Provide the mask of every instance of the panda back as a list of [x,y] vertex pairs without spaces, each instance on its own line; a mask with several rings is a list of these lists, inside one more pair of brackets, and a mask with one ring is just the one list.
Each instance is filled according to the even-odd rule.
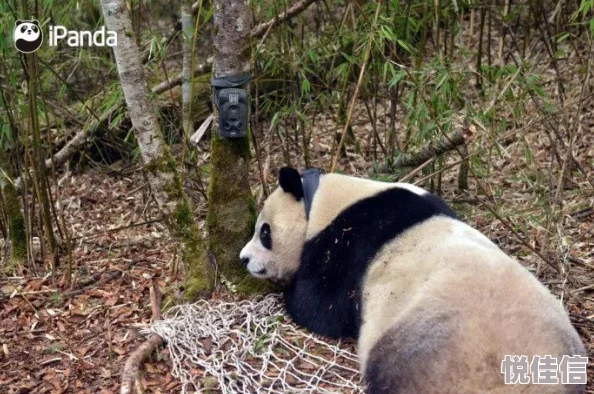
[[[285,292],[286,309],[296,322],[319,334],[332,337],[358,337],[362,310],[361,288],[366,272],[378,253],[382,248],[407,230],[435,216],[444,216],[455,218],[454,212],[437,197],[430,194],[420,195],[406,188],[397,187],[393,185],[389,188],[358,200],[339,212],[327,226],[305,242],[300,267],[294,279]],[[319,200],[314,200],[312,216],[320,211]]]

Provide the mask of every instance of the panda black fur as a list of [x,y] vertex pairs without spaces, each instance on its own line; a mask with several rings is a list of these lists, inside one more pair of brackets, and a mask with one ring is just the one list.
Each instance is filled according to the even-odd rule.
[[[411,185],[383,183],[334,174],[322,175],[307,219],[304,210],[302,181],[296,170],[284,167],[280,173],[278,189],[268,198],[258,219],[255,236],[244,248],[240,256],[254,276],[289,281],[284,293],[286,309],[294,321],[316,333],[332,337],[358,337],[361,368],[369,393],[581,393],[584,387],[573,385],[504,385],[500,364],[505,355],[552,355],[560,360],[563,355],[585,355],[584,347],[560,304],[531,274],[476,230],[456,219],[454,212],[439,198]],[[266,247],[262,242],[263,234],[271,239]]]

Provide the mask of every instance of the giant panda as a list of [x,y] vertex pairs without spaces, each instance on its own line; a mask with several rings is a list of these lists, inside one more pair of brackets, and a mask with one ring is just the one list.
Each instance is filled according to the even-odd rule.
[[556,357],[560,362],[563,355],[585,355],[585,349],[561,304],[533,275],[481,233],[458,219],[442,199],[413,185],[366,180],[338,174],[322,174],[315,170],[308,170],[301,176],[294,168],[284,167],[279,172],[279,187],[267,198],[256,222],[254,236],[241,251],[240,258],[253,276],[284,282],[284,300],[287,312],[295,322],[318,334],[330,337],[357,337],[360,367],[368,393],[408,394],[523,393],[583,393],[584,385],[505,385],[501,364],[506,355],[527,356],[529,363],[535,355]]

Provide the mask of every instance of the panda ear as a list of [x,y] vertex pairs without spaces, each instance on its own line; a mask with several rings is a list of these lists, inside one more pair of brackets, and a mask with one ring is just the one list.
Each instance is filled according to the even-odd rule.
[[20,20],[16,20],[15,22],[15,26],[17,26],[21,25],[24,21]]
[[284,167],[280,169],[279,176],[279,183],[282,188],[285,192],[293,195],[298,202],[304,196],[303,187],[300,174],[294,168],[288,167]]
[[39,26],[39,24],[38,20],[32,20],[31,22],[36,25]]

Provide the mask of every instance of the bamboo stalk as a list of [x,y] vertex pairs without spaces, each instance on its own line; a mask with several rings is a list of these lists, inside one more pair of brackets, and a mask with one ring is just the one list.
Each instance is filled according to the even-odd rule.
[[[372,44],[371,39],[368,43],[364,57],[364,59],[359,75],[357,84],[353,96],[352,96],[349,110],[345,124],[343,128],[340,140],[336,149],[335,150],[331,163],[330,172],[334,172],[336,167],[337,161],[345,139],[347,131],[351,121],[354,109],[359,92],[360,88],[362,84],[367,64],[369,60]],[[376,8],[373,25],[374,23],[374,26],[377,21],[381,7],[382,1],[383,0],[379,0]]]
[[[499,65],[503,65],[503,52],[505,36],[505,28],[501,33],[499,41],[498,54],[498,63]],[[510,5],[511,0],[505,0],[503,14],[504,21],[505,19],[509,13]],[[505,26],[505,23],[501,25]]]

